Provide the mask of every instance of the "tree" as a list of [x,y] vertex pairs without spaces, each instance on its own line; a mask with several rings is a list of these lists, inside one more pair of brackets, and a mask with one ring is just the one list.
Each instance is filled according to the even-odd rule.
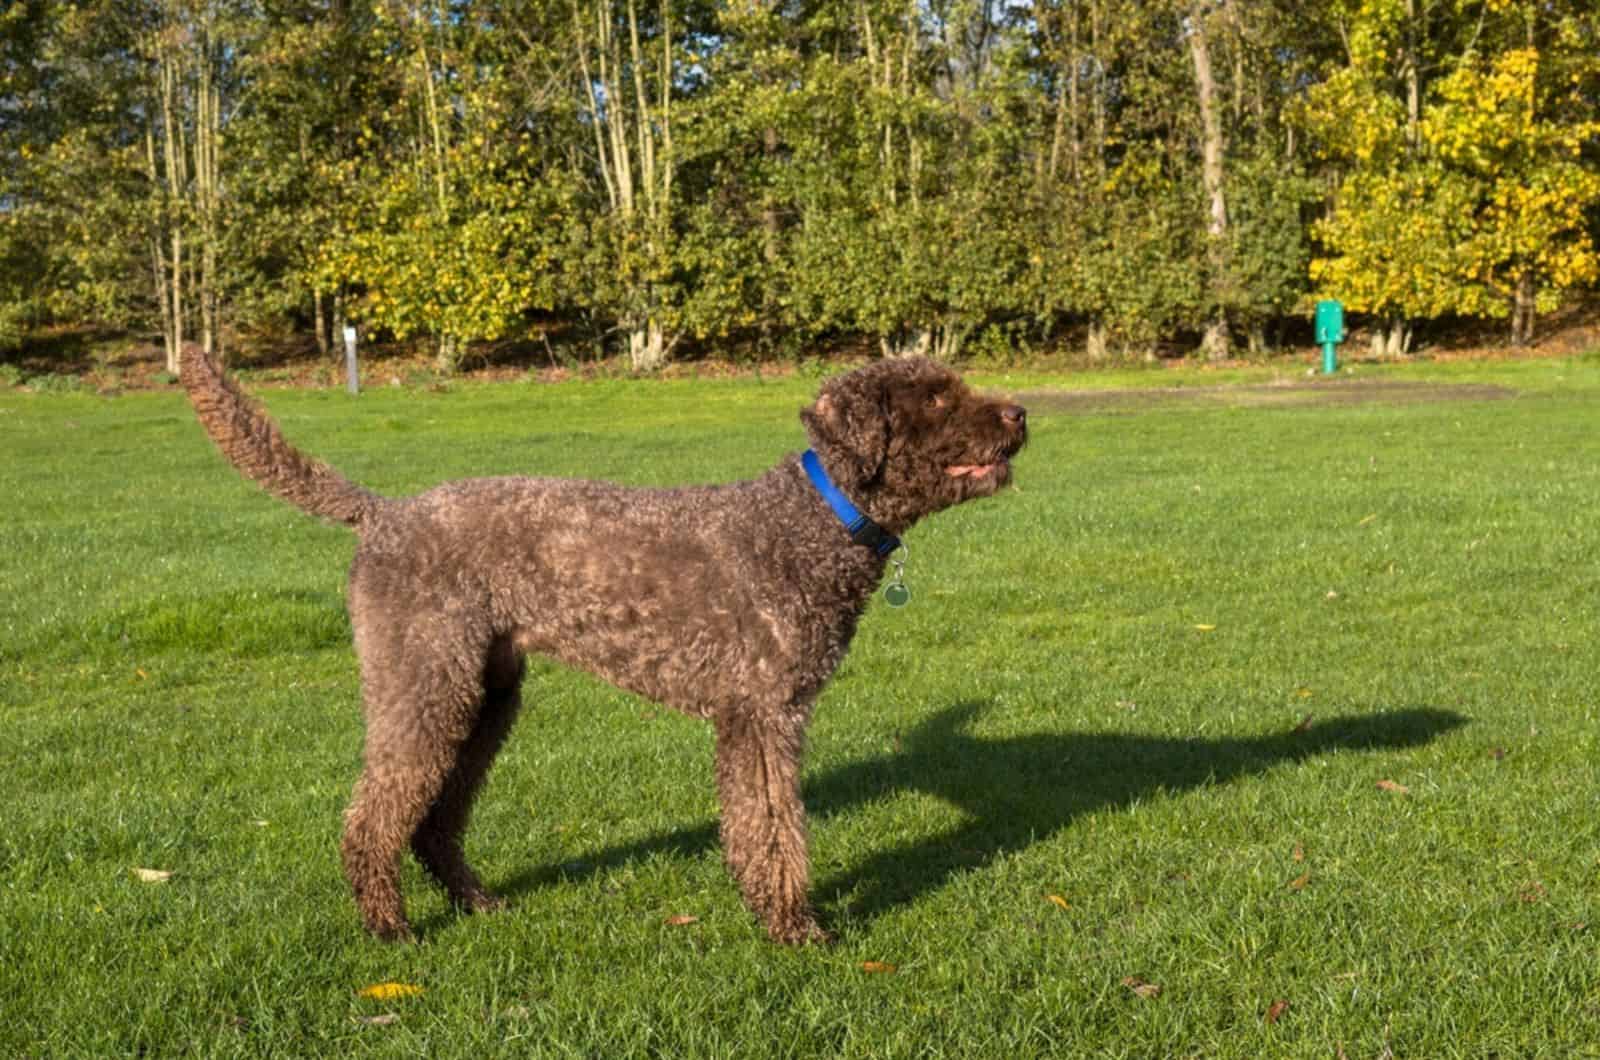
[[312,335],[323,351],[347,317],[381,337],[428,337],[448,370],[474,345],[554,328],[624,341],[632,366],[649,371],[696,338],[753,343],[760,357],[808,343],[865,340],[884,352],[956,356],[975,335],[1085,335],[1092,358],[1192,338],[1213,358],[1244,341],[1259,351],[1315,289],[1377,319],[1381,351],[1407,349],[1413,322],[1457,314],[1509,318],[1512,341],[1527,341],[1536,315],[1597,282],[1600,13],[1591,0],[1159,0],[75,0],[15,0],[0,16],[0,342],[42,321],[88,321],[161,333],[170,357],[186,337],[219,346],[239,335]]
[[596,292],[608,295],[628,339],[630,364],[637,371],[653,371],[665,363],[671,349],[664,323],[671,304],[668,292],[674,218],[676,56],[670,0],[660,0],[642,34],[640,0],[573,0],[572,38],[576,47],[586,121],[593,133],[593,171],[605,188],[604,212],[594,225],[606,246],[616,281],[595,286]]
[[[1600,57],[1588,48],[1557,58],[1546,53],[1582,43],[1569,24],[1555,27],[1544,50],[1535,46],[1535,25],[1548,8],[1530,3],[1523,8],[1531,46],[1510,49],[1488,59],[1470,53],[1437,87],[1437,102],[1427,110],[1422,137],[1454,180],[1468,187],[1470,225],[1458,249],[1456,311],[1511,320],[1510,340],[1517,346],[1531,341],[1535,313],[1552,310],[1566,291],[1600,278],[1600,263],[1586,221],[1587,211],[1600,204],[1600,173],[1583,159],[1584,145],[1600,135],[1600,121],[1560,122],[1551,117],[1573,103],[1585,71],[1592,76]],[[1556,65],[1562,77],[1541,76],[1541,66]]]
[[[1498,0],[1477,16],[1458,7],[1424,24],[1413,0],[1384,0],[1364,5],[1351,17],[1349,64],[1312,90],[1303,119],[1329,157],[1345,170],[1330,213],[1312,227],[1325,252],[1309,266],[1313,283],[1358,310],[1375,313],[1388,325],[1374,339],[1375,350],[1392,355],[1407,351],[1413,319],[1453,314],[1511,318],[1513,342],[1527,341],[1535,309],[1551,307],[1563,291],[1597,278],[1594,251],[1584,212],[1600,199],[1595,166],[1583,158],[1583,145],[1595,136],[1593,101],[1582,96],[1595,77],[1592,31],[1577,14],[1549,5]],[[1386,70],[1399,70],[1403,95],[1393,91]]]
[[352,317],[401,339],[427,334],[434,341],[438,368],[454,371],[469,342],[498,339],[517,327],[530,309],[554,306],[577,255],[561,252],[576,222],[574,191],[561,175],[541,165],[528,114],[509,107],[517,72],[480,25],[455,18],[434,0],[404,0],[375,10],[373,44],[387,86],[355,134],[357,152],[317,162],[318,185],[339,188],[330,237],[317,247],[313,276],[320,289],[355,291],[349,310]]
[[1201,348],[1208,360],[1224,360],[1230,352],[1229,326],[1225,310],[1228,260],[1227,245],[1229,234],[1224,159],[1225,149],[1216,81],[1212,66],[1209,22],[1213,11],[1203,1],[1186,12],[1185,29],[1195,73],[1195,83],[1201,129],[1202,176],[1207,206],[1206,255],[1214,310],[1204,326]]

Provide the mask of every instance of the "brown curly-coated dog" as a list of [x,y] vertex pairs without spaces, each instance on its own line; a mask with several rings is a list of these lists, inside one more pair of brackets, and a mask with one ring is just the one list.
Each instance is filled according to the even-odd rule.
[[827,940],[809,904],[805,823],[799,783],[803,740],[813,703],[844,654],[898,535],[924,515],[1001,489],[1027,433],[1021,406],[973,394],[952,371],[925,359],[889,359],[829,380],[800,416],[827,478],[866,517],[853,535],[795,454],[757,479],[726,485],[647,490],[585,480],[507,477],[455,481],[410,498],[380,498],[298,452],[207,356],[192,348],[184,356],[182,378],[202,424],[231,463],[260,486],[312,514],[352,526],[360,537],[349,576],[348,605],[361,672],[366,718],[365,764],[348,810],[342,848],[344,868],[368,930],[384,939],[409,936],[398,880],[398,859],[407,844],[460,908],[483,911],[501,906],[463,859],[462,837],[474,796],[519,709],[524,652],[540,652],[676,709],[713,721],[724,857],[747,902],[774,940],[790,943]]

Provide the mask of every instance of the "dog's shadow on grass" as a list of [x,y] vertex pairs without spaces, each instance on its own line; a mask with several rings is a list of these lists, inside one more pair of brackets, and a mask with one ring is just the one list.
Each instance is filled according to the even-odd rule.
[[[985,707],[969,703],[948,707],[903,736],[894,751],[806,778],[803,787],[808,814],[817,822],[905,793],[924,793],[959,807],[969,820],[946,832],[899,843],[887,835],[878,852],[840,872],[823,873],[813,892],[825,914],[842,903],[852,916],[871,918],[935,890],[956,873],[983,866],[1058,833],[1083,814],[1126,807],[1159,793],[1170,794],[1225,783],[1324,754],[1417,748],[1467,721],[1453,712],[1424,708],[1331,718],[1299,731],[1252,738],[1169,738],[1116,733],[1038,734],[990,739],[973,736],[968,729]],[[583,859],[528,872],[506,883],[512,895],[659,855],[699,857],[718,844],[715,823],[673,831],[601,850]]]

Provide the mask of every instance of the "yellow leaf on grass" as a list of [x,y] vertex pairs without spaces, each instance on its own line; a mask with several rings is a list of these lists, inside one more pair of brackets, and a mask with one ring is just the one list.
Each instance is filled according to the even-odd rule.
[[1360,520],[1357,525],[1360,526],[1365,526],[1376,520],[1378,517],[1377,513],[1371,513]]
[[1070,909],[1070,903],[1058,894],[1050,894],[1046,896],[1047,900],[1064,910]]
[[1292,880],[1287,885],[1289,889],[1297,891],[1301,890],[1308,884],[1310,877],[1310,871],[1304,873]]
[[1304,849],[1302,844],[1298,843],[1294,846],[1292,853],[1292,859],[1296,862],[1303,862],[1305,857]]
[[1152,999],[1160,995],[1162,988],[1159,984],[1150,983],[1134,976],[1127,976],[1121,981],[1124,986],[1129,988],[1134,994],[1142,999]]
[[1193,627],[1198,631],[1203,632],[1209,632],[1213,631],[1217,628],[1215,624],[1205,624],[1197,624]]
[[892,973],[897,970],[897,966],[891,963],[875,961],[863,961],[860,966],[863,971],[869,973]]
[[131,870],[137,879],[147,883],[159,883],[168,881],[173,875],[172,870],[164,870],[136,867]]
[[424,993],[424,988],[410,984],[395,982],[385,982],[368,986],[357,992],[359,997],[374,1000],[391,1000],[400,998],[420,996]]
[[1268,1024],[1274,1024],[1290,1006],[1290,1002],[1285,999],[1278,999],[1271,1004],[1264,1016],[1264,1021]]
[[664,923],[669,926],[682,926],[698,922],[698,917],[693,915],[685,914],[678,914],[666,918]]
[[1376,782],[1376,786],[1381,790],[1398,794],[1405,794],[1410,791],[1407,787],[1392,780],[1387,779],[1383,779]]

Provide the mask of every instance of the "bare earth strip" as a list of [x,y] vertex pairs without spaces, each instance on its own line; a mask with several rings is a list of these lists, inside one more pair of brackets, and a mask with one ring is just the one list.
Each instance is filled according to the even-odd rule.
[[1375,380],[1342,380],[1321,382],[1290,381],[1267,384],[1115,390],[1034,390],[1016,396],[1031,412],[1079,414],[1126,413],[1173,407],[1247,406],[1252,407],[1320,407],[1379,403],[1398,404],[1499,400],[1516,396],[1516,389],[1490,384],[1455,384]]

